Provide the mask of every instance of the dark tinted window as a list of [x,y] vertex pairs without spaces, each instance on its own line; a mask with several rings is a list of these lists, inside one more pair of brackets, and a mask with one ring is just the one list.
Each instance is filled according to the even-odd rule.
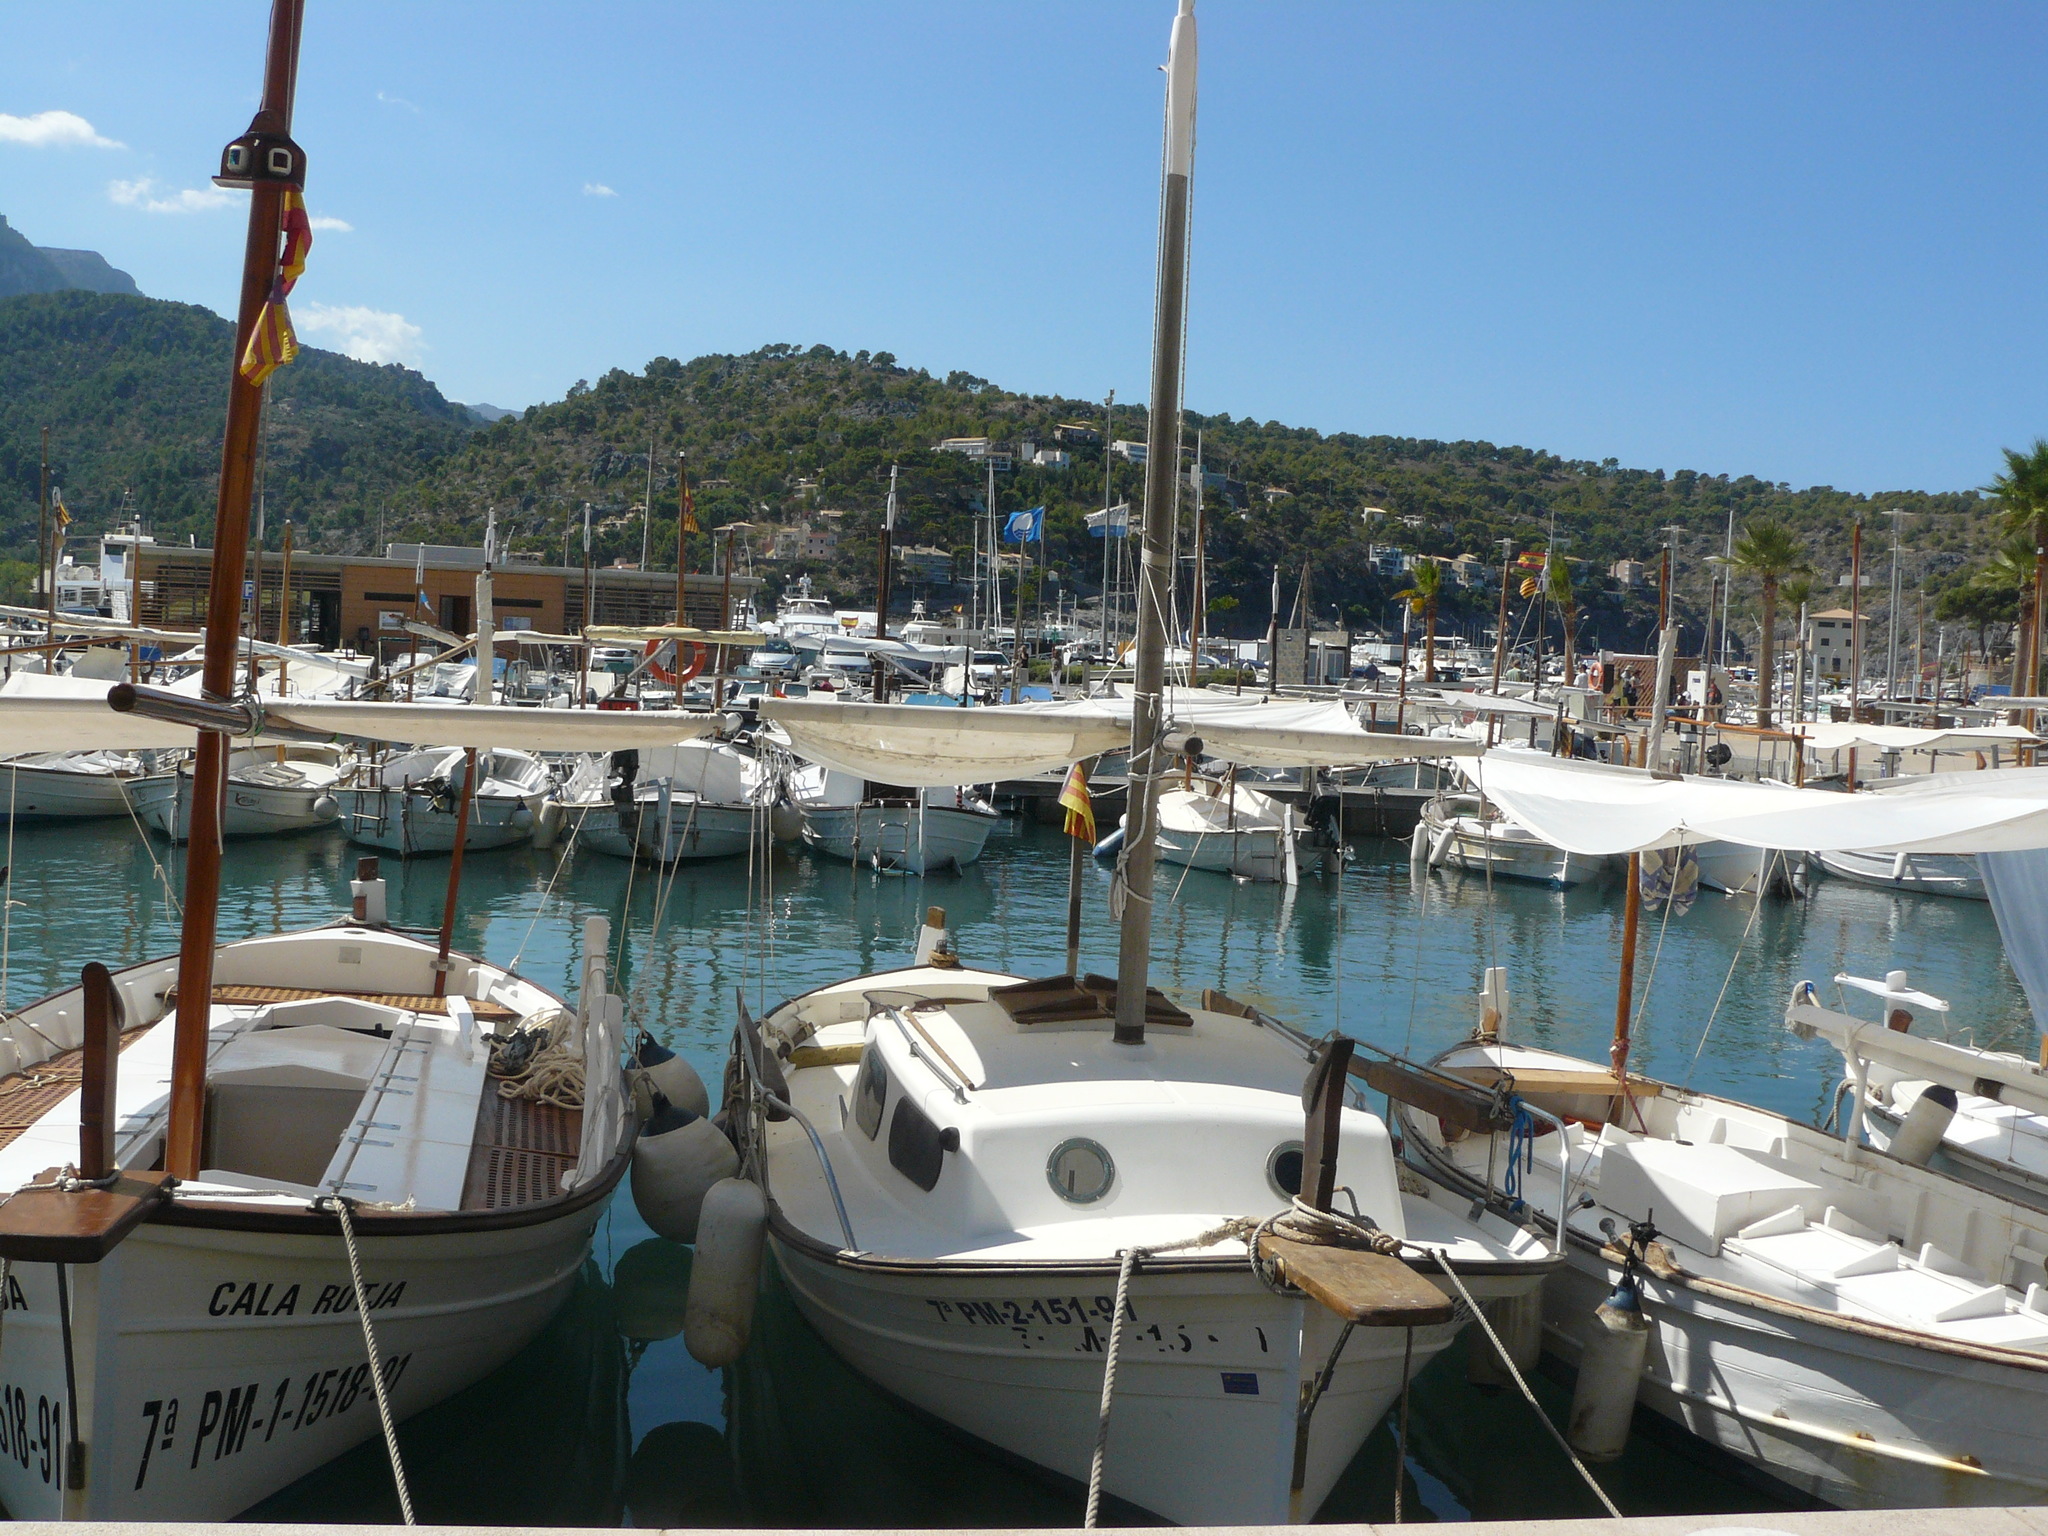
[[890,1124],[888,1151],[891,1166],[927,1192],[934,1188],[943,1170],[943,1153],[959,1144],[958,1131],[942,1130],[909,1100],[899,1096]]
[[871,1041],[863,1052],[860,1068],[853,1089],[853,1118],[868,1139],[875,1139],[880,1129],[888,1085],[887,1074],[876,1045]]

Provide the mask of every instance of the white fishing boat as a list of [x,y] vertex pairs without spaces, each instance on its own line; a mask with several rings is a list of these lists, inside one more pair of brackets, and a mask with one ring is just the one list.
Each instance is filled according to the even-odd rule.
[[[345,833],[353,841],[406,856],[449,852],[455,847],[467,768],[464,749],[427,746],[378,759],[360,759],[334,791]],[[546,765],[533,753],[502,748],[477,753],[477,786],[469,807],[465,848],[473,850],[502,847],[532,840],[547,805],[552,782]]]
[[1716,840],[1692,846],[1700,886],[1732,895],[1751,896],[1762,894],[1785,896],[1806,893],[1809,862],[1807,854],[1757,848]]
[[1424,806],[1411,840],[1411,852],[1430,867],[1448,867],[1568,887],[1609,873],[1610,859],[1574,854],[1545,841],[1504,814],[1499,807],[1477,792],[1438,795]]
[[[273,747],[239,749],[229,755],[227,800],[222,815],[222,833],[227,836],[260,836],[294,832],[332,825],[342,814],[335,791],[352,764],[352,754],[345,748],[327,743],[295,743]],[[189,835],[192,771],[188,763],[175,776],[159,775],[141,782],[131,794],[143,824],[182,843]]]
[[1544,1244],[1497,1215],[1468,1219],[1465,1202],[1400,1180],[1384,1125],[1347,1092],[1335,1148],[1336,1177],[1397,1257],[1348,1253],[1390,1267],[1394,1292],[1421,1289],[1408,1326],[1359,1326],[1247,1262],[1261,1225],[1288,1213],[1304,1178],[1303,1082],[1315,1045],[1222,999],[1185,1013],[1153,993],[1143,1051],[1114,1043],[1109,1010],[1115,983],[1096,977],[1035,983],[955,965],[917,965],[816,989],[739,1028],[734,1052],[745,1094],[731,1121],[767,1195],[768,1246],[800,1310],[841,1357],[889,1391],[982,1441],[1078,1482],[1089,1480],[1118,1299],[1123,1317],[1105,1492],[1183,1525],[1273,1524],[1308,1520],[1413,1373],[1451,1343],[1466,1317],[1424,1279],[1448,1263],[1477,1302],[1531,1293],[1556,1262]]
[[[1888,1156],[1861,1142],[1872,1061],[1916,1066],[1930,1083],[1941,1044],[1821,1007],[1809,982],[1793,991],[1785,1022],[1842,1048],[1853,1092],[1839,1135],[1687,1087],[1625,1075],[1633,1008],[1622,1008],[1610,1066],[1519,1045],[1493,1025],[1435,1065],[1565,1123],[1473,1134],[1419,1103],[1401,1113],[1415,1169],[1457,1193],[1498,1199],[1496,1155],[1518,1146],[1524,1163],[1519,1196],[1531,1216],[1568,1238],[1569,1269],[1545,1294],[1546,1346],[1579,1368],[1583,1417],[1624,1425],[1636,1400],[1803,1494],[1846,1507],[2036,1503],[2048,1496],[2048,1476],[2035,1449],[2048,1421],[2048,1212],[1945,1174],[1931,1159],[1943,1137],[1903,1122]],[[2048,774],[2004,775],[2001,782],[1933,784],[1911,796],[1840,794],[1610,769],[1495,752],[1473,769],[1503,808],[1554,844],[1608,857],[1714,839],[1776,849],[1920,845],[1914,851],[1981,854],[2048,846]],[[1647,1353],[1622,1365],[1611,1317],[1634,1314]],[[1630,880],[1620,975],[1632,976],[1639,883]],[[1860,984],[1893,1002],[1935,1003],[1899,980]],[[1973,1063],[2024,1103],[2021,1075]],[[1923,1145],[1901,1148],[1910,1128]]]
[[810,576],[806,574],[799,577],[796,586],[779,601],[772,625],[764,624],[763,630],[792,643],[801,638],[814,640],[841,634],[842,627],[830,602],[815,595]]
[[160,766],[155,753],[108,750],[34,753],[0,759],[6,781],[0,788],[13,819],[24,824],[130,816],[140,797],[147,800],[157,786],[168,787],[174,778],[166,766]]
[[[761,836],[758,829],[777,793],[776,774],[754,756],[726,742],[690,741],[639,753],[630,763],[632,777],[616,777],[604,802],[577,813],[578,839],[599,853],[666,864],[741,855]],[[617,770],[625,754],[613,754],[613,767]]]
[[[588,969],[579,1012],[536,985],[463,954],[438,971],[436,947],[383,927],[381,880],[357,885],[367,919],[227,944],[217,952],[205,1053],[206,1147],[198,1177],[171,1181],[163,1172],[173,1068],[177,955],[112,972],[101,1001],[76,987],[19,1010],[0,1044],[0,1190],[0,1252],[9,1258],[0,1370],[16,1398],[0,1460],[0,1498],[15,1519],[224,1521],[378,1431],[375,1370],[400,1418],[479,1380],[535,1336],[569,1291],[630,1152],[635,1122],[619,1071],[591,1069],[578,1106],[511,1096],[499,1037],[534,1028],[554,1044],[554,1063],[618,1060],[620,1003],[604,992],[602,959]],[[74,1193],[55,1170],[118,1169],[99,1192]],[[353,1253],[332,1204],[337,1195],[352,1200]],[[596,919],[585,952],[605,954],[604,922]]]
[[[1131,836],[1122,854],[1119,977],[1079,975],[1081,887],[1070,887],[1067,973],[1032,981],[961,967],[933,910],[911,966],[812,990],[755,1021],[739,1009],[727,1113],[748,1177],[711,1187],[693,1267],[686,1338],[701,1361],[731,1359],[746,1330],[740,1310],[763,1235],[805,1316],[855,1369],[958,1429],[1089,1487],[1085,1524],[1096,1525],[1105,1493],[1165,1519],[1196,1525],[1306,1521],[1418,1367],[1452,1341],[1466,1305],[1529,1294],[1556,1260],[1517,1226],[1401,1182],[1384,1127],[1349,1084],[1353,1041],[1317,1042],[1213,991],[1185,1010],[1148,985],[1160,779],[1170,750],[1195,753],[1164,686],[1166,553],[1178,460],[1180,303],[1194,102],[1194,17],[1182,0],[1167,67],[1167,147],[1135,694],[1127,701],[959,709],[763,700],[797,752],[833,773],[906,785],[1013,780],[1130,747]],[[1328,766],[1391,756],[1340,705],[1313,731],[1284,709],[1257,725],[1214,719],[1229,761]]]
[[973,789],[963,786],[908,787],[884,784],[815,764],[804,764],[785,774],[785,794],[801,817],[801,838],[805,844],[833,858],[913,874],[963,868],[979,859],[999,813]]
[[1296,884],[1301,874],[1318,872],[1332,851],[1295,808],[1234,779],[1194,777],[1185,784],[1162,790],[1158,798],[1158,852],[1167,863],[1228,874],[1240,879]]

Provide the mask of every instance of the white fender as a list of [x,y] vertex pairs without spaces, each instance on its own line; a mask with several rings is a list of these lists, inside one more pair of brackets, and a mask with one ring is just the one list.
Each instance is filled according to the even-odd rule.
[[643,1036],[637,1051],[637,1060],[652,1086],[672,1104],[697,1116],[708,1116],[710,1112],[707,1088],[699,1075],[687,1060],[648,1036]]
[[1925,1167],[1939,1146],[1956,1112],[1957,1096],[1953,1089],[1937,1084],[1923,1090],[1904,1119],[1889,1148],[1892,1155],[1917,1167]]
[[709,1189],[738,1172],[738,1157],[730,1141],[712,1122],[657,1099],[656,1112],[633,1148],[630,1190],[637,1212],[654,1232],[675,1242],[696,1242],[701,1211]]
[[691,1356],[706,1367],[721,1368],[735,1362],[744,1350],[750,1335],[766,1227],[766,1202],[760,1187],[747,1179],[729,1178],[715,1184],[704,1198],[685,1314],[684,1341]]
[[1634,1288],[1625,1281],[1595,1311],[1581,1354],[1567,1438],[1572,1448],[1588,1461],[1610,1461],[1618,1458],[1626,1448],[1651,1329]]

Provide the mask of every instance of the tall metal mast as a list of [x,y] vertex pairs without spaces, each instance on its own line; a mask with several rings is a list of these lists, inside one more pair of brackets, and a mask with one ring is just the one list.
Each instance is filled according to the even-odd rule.
[[1126,1045],[1143,1044],[1156,855],[1155,824],[1159,774],[1163,760],[1165,617],[1171,582],[1168,554],[1180,444],[1180,385],[1191,177],[1196,103],[1197,45],[1193,0],[1181,0],[1169,47],[1153,361],[1149,404],[1142,552],[1139,570],[1132,738],[1114,1041]]

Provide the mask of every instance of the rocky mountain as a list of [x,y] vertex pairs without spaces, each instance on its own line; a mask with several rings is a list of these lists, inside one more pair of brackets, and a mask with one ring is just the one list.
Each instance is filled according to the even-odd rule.
[[132,276],[113,267],[98,252],[37,247],[0,216],[0,299],[76,288],[98,293],[141,296]]

